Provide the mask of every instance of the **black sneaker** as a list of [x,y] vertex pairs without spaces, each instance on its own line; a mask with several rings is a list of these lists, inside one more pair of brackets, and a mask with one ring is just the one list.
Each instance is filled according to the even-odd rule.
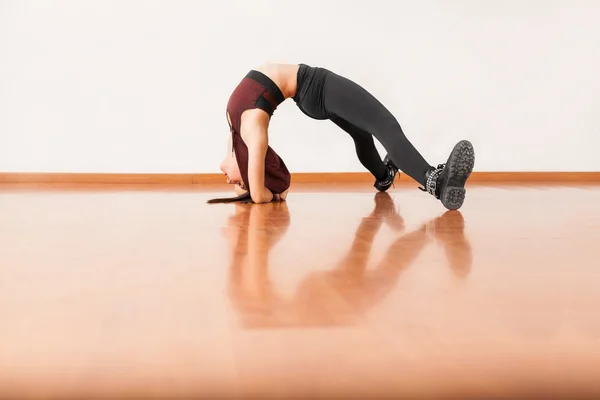
[[465,139],[456,144],[448,158],[447,162],[429,170],[426,175],[426,187],[420,189],[433,195],[440,200],[445,207],[450,210],[455,210],[460,208],[464,202],[466,191],[464,186],[474,167],[474,149],[471,143]]
[[390,159],[388,155],[386,155],[383,161],[387,168],[387,174],[384,180],[375,180],[374,187],[381,192],[387,191],[393,184],[396,176],[398,172],[398,169]]

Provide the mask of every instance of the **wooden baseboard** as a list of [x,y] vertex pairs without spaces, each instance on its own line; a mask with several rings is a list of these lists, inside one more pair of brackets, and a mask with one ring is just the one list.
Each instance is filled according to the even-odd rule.
[[[95,173],[0,173],[0,183],[27,183],[114,184],[203,184],[224,183],[224,176],[220,174],[196,174],[192,173],[184,174],[165,174]],[[600,172],[473,172],[469,180],[471,182],[484,182],[496,183],[508,182],[600,182]],[[367,172],[354,172],[346,173],[341,172],[337,173],[292,173],[292,183],[334,183],[373,182],[373,177]],[[411,178],[402,173],[398,182],[412,182]]]
[[575,182],[600,183],[600,171],[591,171],[589,172],[473,172],[471,177],[469,178],[469,182],[508,183],[530,182],[532,183]]

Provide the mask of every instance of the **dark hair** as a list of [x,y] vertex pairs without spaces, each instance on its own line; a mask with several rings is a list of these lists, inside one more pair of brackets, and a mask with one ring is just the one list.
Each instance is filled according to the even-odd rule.
[[253,203],[253,200],[251,198],[250,192],[247,192],[243,194],[235,197],[225,198],[216,198],[208,200],[207,203],[211,204],[222,203],[230,203],[239,201],[243,203]]

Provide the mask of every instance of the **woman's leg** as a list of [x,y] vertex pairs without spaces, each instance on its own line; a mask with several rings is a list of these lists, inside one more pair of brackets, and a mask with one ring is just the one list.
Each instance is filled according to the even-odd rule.
[[445,163],[434,167],[429,164],[406,137],[394,116],[372,95],[359,85],[350,80],[323,68],[318,68],[301,65],[299,70],[297,91],[294,100],[302,111],[310,117],[317,119],[329,119],[334,121],[354,138],[360,160],[376,177],[380,176],[379,156],[372,141],[363,140],[364,132],[377,138],[388,152],[383,162],[387,172],[386,178],[376,178],[375,187],[382,192],[392,185],[398,168],[424,186],[421,189],[438,198],[447,209],[457,209],[462,206],[466,193],[465,184],[474,167],[474,150],[472,144],[466,140],[459,141],[451,152]]
[[405,136],[397,120],[379,101],[362,87],[346,78],[333,73],[328,73],[323,92],[323,106],[329,118],[340,118],[362,131],[368,132],[380,141],[388,152],[387,158],[392,162],[393,166],[388,165],[388,176],[384,181],[376,181],[375,186],[380,190],[385,190],[392,184],[395,174],[395,166],[424,186],[423,190],[431,194],[441,201],[444,206],[449,209],[458,209],[462,206],[466,194],[465,185],[474,167],[474,150],[472,144],[466,140],[462,140],[457,143],[451,152],[445,163],[434,168],[426,161]]
[[415,148],[405,135],[395,117],[372,95],[359,85],[348,79],[331,72],[327,76],[323,98],[323,105],[331,119],[343,120],[353,130],[367,132],[378,140],[388,152],[388,156],[395,166],[424,186],[426,182],[426,174],[432,167]]
[[369,133],[362,130],[351,124],[347,121],[339,117],[334,117],[330,119],[339,127],[350,135],[354,141],[357,155],[359,160],[364,167],[371,172],[375,179],[381,180],[386,178],[387,174],[387,167],[381,159],[380,155],[375,146],[373,136]]

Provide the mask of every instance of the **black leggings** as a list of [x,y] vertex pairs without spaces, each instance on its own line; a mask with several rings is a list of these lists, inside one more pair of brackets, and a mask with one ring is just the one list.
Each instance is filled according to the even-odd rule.
[[352,137],[355,143],[357,155],[361,163],[377,179],[386,178],[387,170],[374,144],[373,136],[383,145],[392,161],[398,168],[424,186],[426,171],[431,167],[405,136],[397,120],[376,98],[359,85],[350,80],[323,68],[308,66],[300,63],[296,93],[293,98],[300,110],[311,118],[321,120],[329,119]]

